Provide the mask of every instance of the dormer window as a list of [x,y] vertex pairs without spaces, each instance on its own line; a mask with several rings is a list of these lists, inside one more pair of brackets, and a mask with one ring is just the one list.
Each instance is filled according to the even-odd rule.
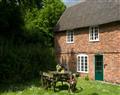
[[94,27],[90,27],[89,30],[89,41],[99,41],[99,27],[97,26],[92,26]]
[[69,43],[74,43],[74,32],[72,31],[67,31],[66,36],[66,42]]

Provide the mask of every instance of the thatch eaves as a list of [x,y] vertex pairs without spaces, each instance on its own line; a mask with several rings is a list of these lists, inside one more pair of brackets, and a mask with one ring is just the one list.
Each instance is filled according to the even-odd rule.
[[71,30],[73,29],[86,27],[91,26],[104,24],[116,21],[120,21],[120,0],[85,0],[87,1],[78,4],[74,6],[70,7],[65,10],[63,14],[60,18],[55,28],[55,31],[60,31]]

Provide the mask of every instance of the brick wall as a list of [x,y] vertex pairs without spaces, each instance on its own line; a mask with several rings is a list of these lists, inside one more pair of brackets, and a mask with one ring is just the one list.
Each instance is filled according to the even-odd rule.
[[[116,23],[111,23],[99,26],[100,32],[99,37],[100,37],[98,42],[90,42],[89,39],[89,28],[76,29],[74,33],[74,43],[70,44],[66,43],[66,32],[60,32],[55,34],[55,46],[57,58],[59,60],[61,60],[61,55],[64,59],[65,57],[66,63],[70,64],[69,65],[69,69],[74,68],[75,70],[72,71],[76,71],[76,57],[78,54],[83,53],[87,54],[89,58],[89,75],[90,79],[94,79],[94,55],[100,53],[98,54],[102,54],[104,58],[104,80],[107,81],[120,83],[120,22],[114,22]],[[81,76],[83,76],[86,74],[81,73]]]
[[104,77],[105,81],[116,82],[116,83],[120,83],[120,54],[104,54]]

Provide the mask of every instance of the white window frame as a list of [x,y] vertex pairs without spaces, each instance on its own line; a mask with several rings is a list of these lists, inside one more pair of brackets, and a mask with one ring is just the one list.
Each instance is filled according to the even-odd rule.
[[[74,31],[72,30],[70,30],[66,32],[66,43],[74,43]],[[73,42],[72,40],[73,37]],[[71,37],[72,37],[72,38],[71,39]]]
[[[89,63],[88,59],[88,55],[84,54],[81,54],[77,55],[77,72],[86,73],[88,73],[89,68],[89,64],[88,61]],[[85,58],[83,61],[84,63],[83,68],[84,70],[82,70],[81,65],[81,57],[85,57],[83,58],[87,57],[87,71],[85,71]],[[78,60],[79,56],[80,58],[78,62]]]
[[[99,41],[99,27],[97,26],[93,26],[89,27],[89,41],[93,42],[98,41]],[[97,27],[98,38],[97,36],[97,39],[95,35],[96,29]]]

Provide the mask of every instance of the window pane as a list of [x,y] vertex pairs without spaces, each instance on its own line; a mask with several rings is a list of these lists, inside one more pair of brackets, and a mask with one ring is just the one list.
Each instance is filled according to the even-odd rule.
[[98,39],[98,29],[95,29],[95,40]]
[[73,37],[71,37],[71,42],[73,42]]
[[82,55],[81,60],[82,63],[84,59],[84,58]]
[[83,66],[81,66],[81,71],[84,71]]
[[87,66],[85,66],[85,71],[87,71]]
[[88,65],[87,67],[88,63],[87,65],[88,59],[86,58],[89,58],[85,55],[80,55],[82,56],[78,56],[77,62],[78,60],[78,66],[77,64],[78,72],[80,70],[82,72],[87,72],[88,70]]
[[73,38],[74,34],[73,36],[73,31],[69,31],[68,33],[67,31],[67,42],[73,42]]
[[90,40],[94,40],[92,41],[97,40],[98,40],[98,37],[99,33],[98,35],[99,31],[98,33],[99,29],[98,27],[91,27],[90,30],[91,28],[90,33]]
[[87,62],[87,55],[85,58],[85,62]]
[[93,30],[92,28],[92,32],[91,37],[92,39],[91,40],[95,39],[92,37],[94,37]]

